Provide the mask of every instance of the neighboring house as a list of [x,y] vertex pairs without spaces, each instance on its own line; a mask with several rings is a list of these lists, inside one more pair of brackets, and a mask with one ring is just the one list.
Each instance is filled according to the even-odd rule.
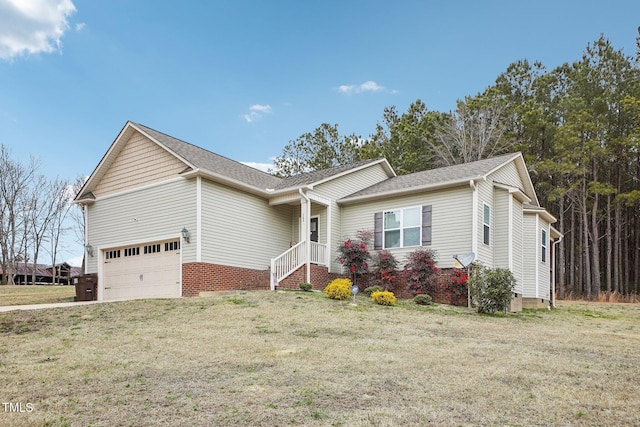
[[[54,276],[54,266],[39,264],[34,267],[33,263],[28,263],[18,262],[13,273],[13,280],[16,285],[32,284],[41,285],[46,285],[55,284],[66,285],[70,284],[70,279],[83,273],[80,268],[71,266],[66,262],[55,265],[55,279]],[[2,270],[0,267],[0,274],[2,274]],[[33,281],[35,276],[35,284]]]
[[127,122],[74,201],[84,206],[87,254],[84,272],[98,274],[98,300],[190,296],[209,290],[295,288],[300,281],[309,281],[320,288],[330,276],[341,273],[335,248],[342,240],[364,229],[376,230],[376,246],[391,249],[398,258],[423,245],[438,251],[440,268],[453,268],[453,254],[474,251],[482,264],[511,268],[519,282],[516,292],[526,306],[550,301],[550,253],[552,240],[560,236],[550,225],[556,220],[540,206],[521,154],[517,153],[471,163],[397,177],[386,159],[370,160],[281,179],[136,123]]

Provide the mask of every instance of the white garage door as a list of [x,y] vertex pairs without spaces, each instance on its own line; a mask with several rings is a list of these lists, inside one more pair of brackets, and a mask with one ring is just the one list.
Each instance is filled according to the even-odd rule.
[[170,241],[156,242],[142,245],[122,247],[105,250],[103,256],[104,263],[103,276],[103,300],[119,300],[141,298],[151,298],[174,297],[180,296],[180,239]]

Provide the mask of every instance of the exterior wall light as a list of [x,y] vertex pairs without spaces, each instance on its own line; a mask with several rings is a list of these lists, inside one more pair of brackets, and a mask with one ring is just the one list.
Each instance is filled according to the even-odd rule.
[[190,235],[189,230],[185,227],[182,228],[181,232],[183,240],[187,243],[190,243]]
[[94,253],[92,245],[88,244],[86,244],[85,247],[87,254],[88,255],[91,257],[94,257]]

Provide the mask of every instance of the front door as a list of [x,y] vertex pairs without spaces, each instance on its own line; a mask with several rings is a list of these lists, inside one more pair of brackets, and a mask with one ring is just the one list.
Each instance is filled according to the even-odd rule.
[[310,219],[310,240],[314,242],[318,242],[319,232],[318,234],[319,218],[317,217],[313,217],[311,218]]

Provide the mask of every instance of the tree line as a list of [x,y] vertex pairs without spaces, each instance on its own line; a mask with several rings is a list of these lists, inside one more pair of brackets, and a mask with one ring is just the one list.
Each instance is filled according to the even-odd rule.
[[588,298],[598,297],[600,293],[639,294],[640,279],[640,36],[636,41],[637,50],[633,56],[616,49],[603,34],[598,40],[588,44],[580,59],[549,70],[542,64],[524,59],[513,63],[482,92],[458,101],[456,110],[447,112],[430,111],[419,98],[401,115],[394,105],[384,109],[382,120],[376,124],[374,132],[366,138],[356,135],[340,135],[337,125],[326,124],[289,142],[274,163],[275,173],[285,176],[371,158],[386,157],[400,175],[442,166],[468,162],[509,152],[522,151],[540,201],[559,221],[554,225],[565,237],[556,247],[558,293],[561,298],[570,294]]
[[[81,178],[74,182],[56,177],[51,179],[39,173],[40,162],[31,155],[29,162],[22,162],[13,158],[8,147],[0,144],[0,251],[2,271],[0,284],[14,284],[14,276],[20,264],[24,265],[24,272],[31,270],[31,277],[24,278],[30,283],[36,283],[36,272],[38,263],[44,252],[49,256],[54,267],[62,244],[63,236],[71,230],[67,225],[67,218],[75,219],[76,224],[83,224],[80,212],[70,203],[82,182]],[[57,269],[53,269],[55,277]]]

